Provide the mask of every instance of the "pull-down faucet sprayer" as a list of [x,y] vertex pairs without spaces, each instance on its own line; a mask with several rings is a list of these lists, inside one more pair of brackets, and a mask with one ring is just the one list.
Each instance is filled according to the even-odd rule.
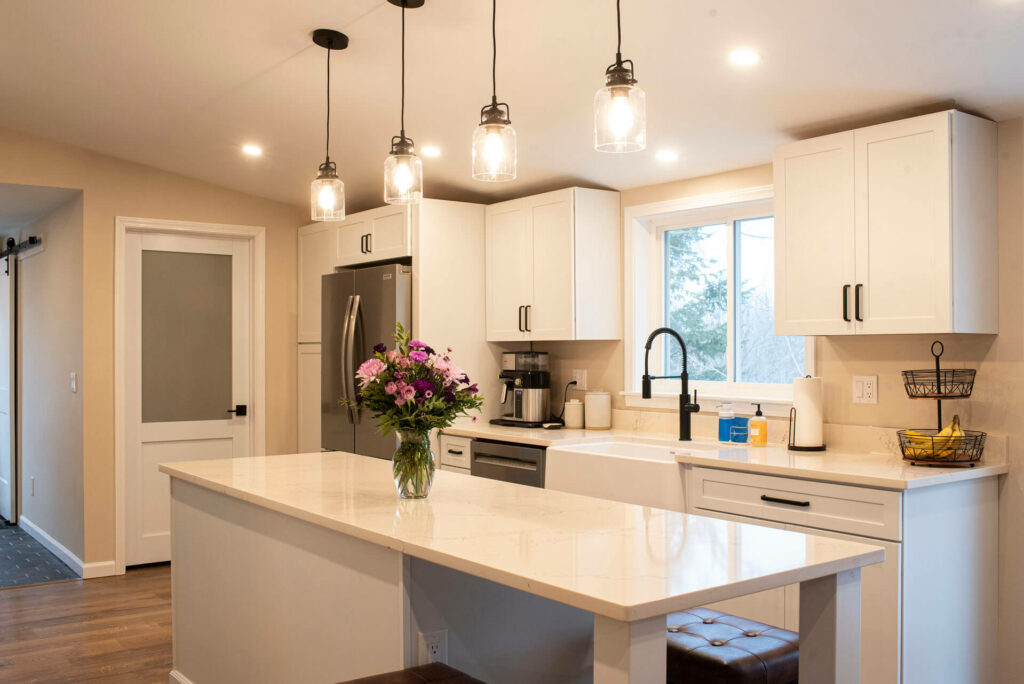
[[667,327],[662,327],[653,331],[649,336],[645,344],[644,371],[642,378],[642,398],[649,399],[652,395],[651,380],[670,378],[675,376],[650,376],[649,371],[649,355],[654,339],[662,334],[670,335],[678,341],[682,352],[682,368],[680,376],[681,384],[681,392],[679,396],[679,421],[680,441],[691,441],[691,414],[699,412],[701,407],[697,404],[697,393],[694,389],[693,402],[689,401],[689,395],[687,365],[687,351],[684,341],[676,331]]

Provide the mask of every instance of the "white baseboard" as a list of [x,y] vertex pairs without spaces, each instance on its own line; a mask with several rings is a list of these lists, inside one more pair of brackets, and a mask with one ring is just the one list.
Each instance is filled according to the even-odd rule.
[[18,524],[21,528],[73,570],[78,576],[84,579],[114,575],[116,570],[114,560],[97,562],[85,563],[72,552],[23,514],[19,519]]
[[175,669],[169,673],[169,684],[193,684],[190,679]]

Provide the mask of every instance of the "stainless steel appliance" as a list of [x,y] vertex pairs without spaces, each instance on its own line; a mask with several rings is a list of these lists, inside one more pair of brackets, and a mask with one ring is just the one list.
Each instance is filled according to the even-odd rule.
[[409,329],[411,322],[411,267],[400,263],[356,269],[349,269],[322,276],[322,401],[321,440],[323,449],[349,452],[388,459],[392,458],[396,444],[396,436],[382,437],[376,430],[376,423],[367,411],[349,408],[338,401],[343,398],[354,400],[357,388],[355,373],[361,363],[372,356],[374,344],[384,343],[391,347],[396,321]]
[[474,439],[471,448],[471,475],[508,482],[543,488],[544,479],[546,448],[479,439]]
[[491,420],[494,424],[525,427],[539,427],[550,418],[550,378],[548,352],[507,352],[502,354],[502,370],[499,377],[503,380],[501,394],[502,414],[500,418]]

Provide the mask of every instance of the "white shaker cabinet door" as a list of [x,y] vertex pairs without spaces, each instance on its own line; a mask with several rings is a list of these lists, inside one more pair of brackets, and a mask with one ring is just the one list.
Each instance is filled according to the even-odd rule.
[[329,222],[321,222],[302,227],[298,232],[298,343],[318,343],[321,339],[321,292],[323,275],[332,272],[334,243],[337,224]]
[[390,206],[374,210],[371,220],[370,233],[367,244],[369,260],[376,261],[405,257],[411,255],[411,234],[409,228],[409,206]]
[[503,202],[499,207],[486,209],[486,316],[487,340],[493,342],[527,340],[528,336],[525,329],[526,308],[533,299],[532,283],[533,256],[532,233],[529,228],[529,212],[524,202]]
[[321,383],[321,344],[300,344],[298,351],[298,449],[299,453],[319,452],[321,448],[321,416],[322,412]]
[[527,312],[526,326],[531,340],[571,340],[575,338],[575,314],[574,283],[575,279],[574,240],[573,190],[566,190],[538,196],[530,209],[532,234],[533,294],[532,302]]
[[857,322],[858,332],[873,334],[928,333],[951,330],[951,274],[950,119],[947,111],[935,114],[860,129],[855,132],[855,162],[857,262],[856,293],[860,308]]
[[798,142],[777,148],[774,161],[775,215],[775,334],[780,335],[831,335],[854,334],[855,231],[854,226],[854,135],[852,131]]
[[[879,546],[885,549],[886,557],[882,563],[864,567],[861,571],[862,600],[861,609],[861,681],[876,684],[896,684],[901,681],[901,663],[900,659],[902,631],[901,571],[902,553],[901,544],[794,525],[786,525],[785,529],[808,534]],[[799,585],[792,585],[786,588],[787,616],[785,628],[794,631],[799,631]]]
[[334,265],[341,267],[354,265],[370,260],[365,251],[366,238],[371,231],[370,223],[364,218],[356,217],[351,217],[337,225],[336,240],[336,256]]

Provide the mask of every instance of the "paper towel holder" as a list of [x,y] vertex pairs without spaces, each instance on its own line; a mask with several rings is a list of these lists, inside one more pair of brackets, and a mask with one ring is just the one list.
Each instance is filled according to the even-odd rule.
[[816,446],[797,446],[795,443],[795,430],[797,415],[797,411],[796,407],[791,407],[789,416],[788,437],[788,450],[802,452],[818,452],[825,451],[826,447],[824,444]]

